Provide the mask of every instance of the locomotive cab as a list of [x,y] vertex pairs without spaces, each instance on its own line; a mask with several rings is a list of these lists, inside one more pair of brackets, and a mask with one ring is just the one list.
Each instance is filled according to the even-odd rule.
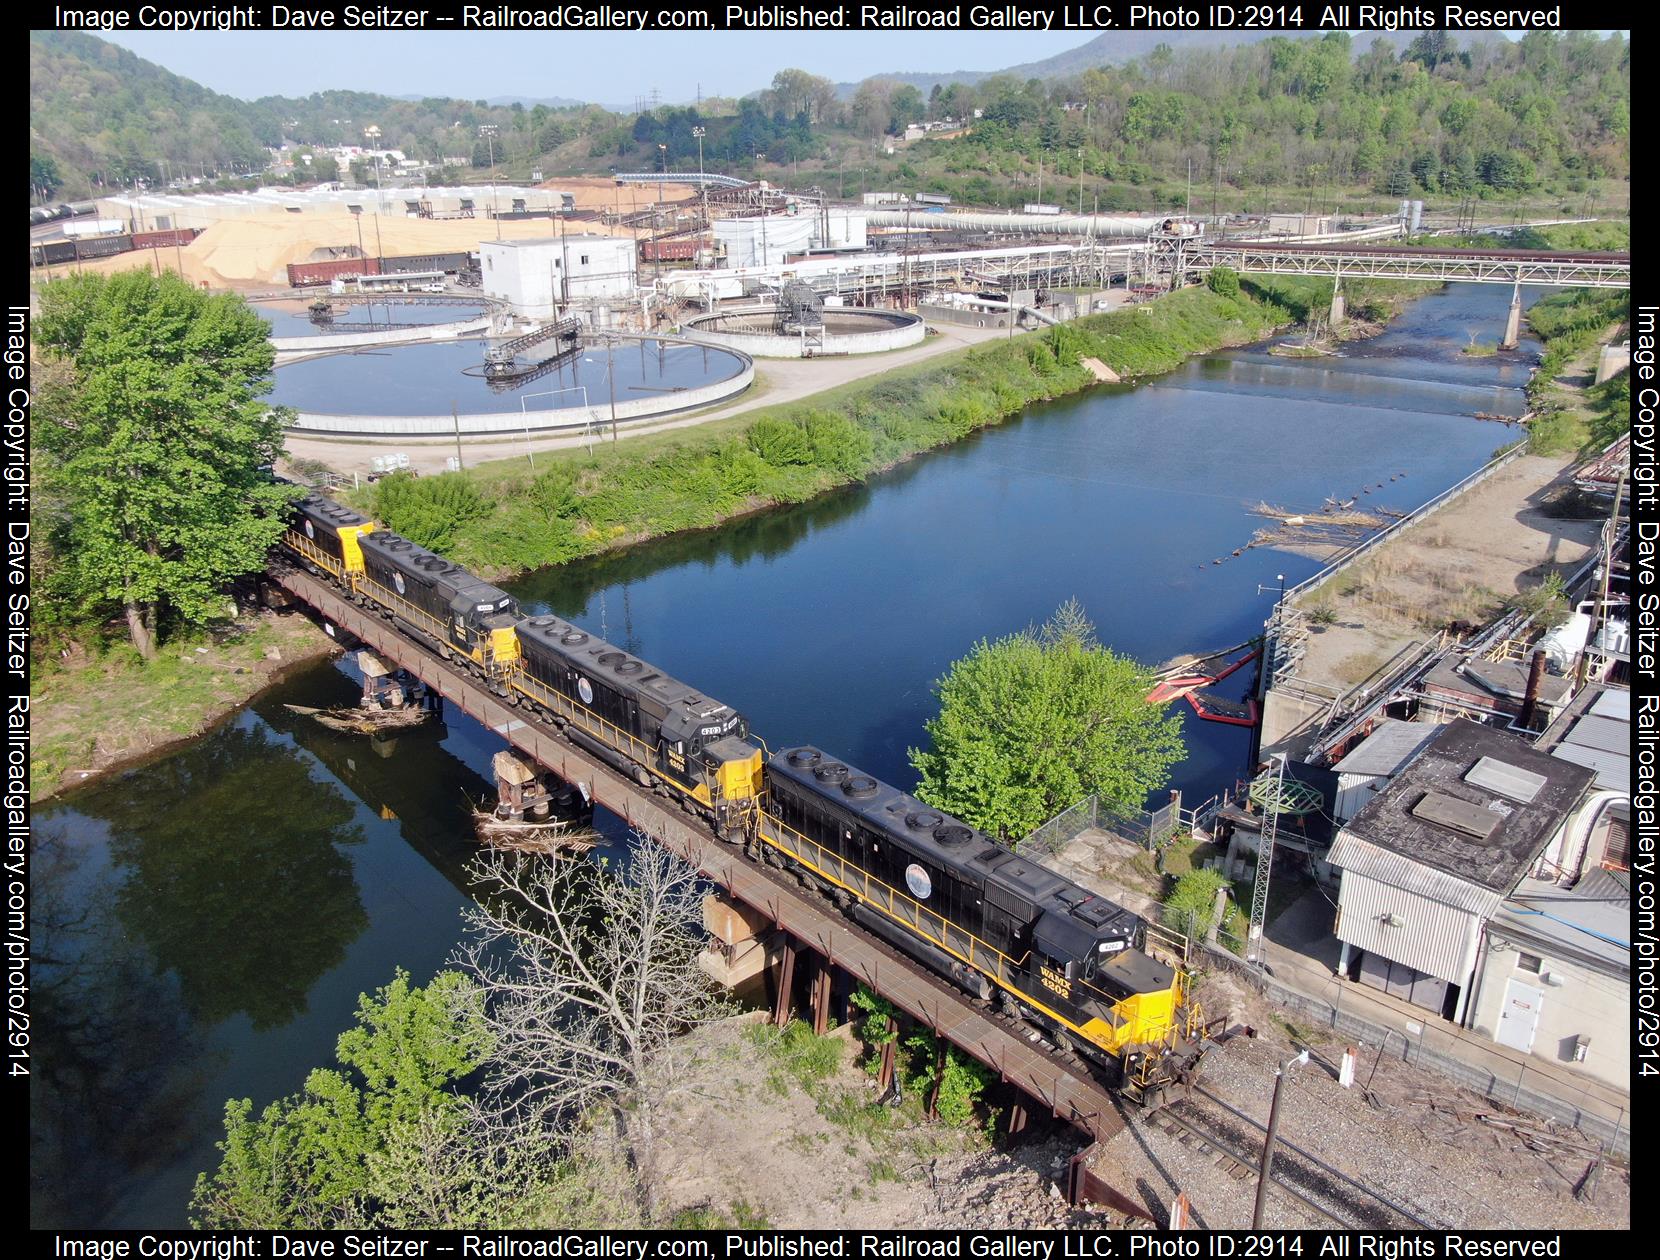
[[482,593],[478,588],[459,591],[451,601],[449,636],[454,646],[476,662],[496,668],[508,667],[518,660],[519,652],[515,627],[520,618],[516,600],[493,587],[486,587]]

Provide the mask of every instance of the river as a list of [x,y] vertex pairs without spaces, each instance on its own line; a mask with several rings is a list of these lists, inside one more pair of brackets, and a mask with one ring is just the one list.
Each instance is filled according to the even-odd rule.
[[[1247,509],[1260,500],[1302,510],[1376,486],[1365,504],[1405,512],[1463,477],[1515,434],[1470,413],[1516,413],[1536,345],[1486,359],[1458,353],[1474,332],[1492,341],[1510,296],[1502,286],[1456,286],[1413,303],[1384,335],[1323,360],[1277,359],[1258,347],[1204,356],[1142,386],[1105,386],[1047,405],[824,500],[527,577],[512,585],[528,610],[555,609],[743,710],[772,747],[811,741],[882,777],[910,785],[907,754],[934,708],[930,683],[978,640],[1022,629],[1077,597],[1109,646],[1147,661],[1238,643],[1259,632],[1277,590],[1314,572],[1316,560],[1245,545],[1263,522]],[[468,798],[482,799],[496,738],[462,716],[383,744],[328,732],[283,706],[351,703],[358,689],[347,664],[307,670],[189,747],[37,811],[34,859],[35,1052],[31,1099],[31,1222],[34,1227],[158,1227],[183,1225],[194,1175],[214,1165],[225,1099],[250,1096],[258,1107],[300,1088],[309,1069],[332,1062],[335,1037],[351,1024],[357,995],[387,982],[400,965],[422,983],[444,964],[460,935],[469,850]],[[1197,720],[1181,705],[1189,751],[1174,780],[1194,801],[1226,786],[1245,769],[1247,730]],[[1243,669],[1226,683],[1239,696],[1251,678]]]

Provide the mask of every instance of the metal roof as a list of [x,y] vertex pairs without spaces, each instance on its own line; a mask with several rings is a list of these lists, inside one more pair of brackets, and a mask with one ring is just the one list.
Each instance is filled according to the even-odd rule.
[[[1515,735],[1460,718],[1445,726],[1399,774],[1346,824],[1346,831],[1375,845],[1497,893],[1509,893],[1580,802],[1593,776],[1589,771],[1539,751]],[[1505,800],[1498,792],[1467,780],[1466,775],[1485,757],[1543,778],[1544,784],[1530,803]],[[1421,815],[1416,808],[1430,793],[1443,795],[1493,813],[1499,820],[1488,836],[1469,835]]]
[[1631,694],[1628,690],[1609,689],[1604,691],[1590,706],[1590,713],[1597,716],[1612,718],[1629,723]]
[[1333,768],[1337,773],[1364,776],[1393,775],[1439,733],[1441,724],[1409,722],[1387,718],[1377,722],[1370,734]]
[[1562,742],[1627,755],[1632,747],[1630,721],[1608,717],[1588,715],[1580,718]]
[[1501,895],[1397,853],[1367,842],[1345,830],[1340,832],[1327,858],[1333,866],[1483,917],[1490,916],[1503,900]]
[[1567,762],[1594,770],[1596,774],[1595,784],[1600,790],[1621,791],[1629,795],[1631,778],[1630,757],[1575,744],[1562,744],[1552,751],[1552,756]]
[[1569,890],[1544,880],[1524,880],[1493,916],[1493,925],[1505,936],[1517,935],[1541,944],[1547,956],[1553,948],[1579,960],[1602,964],[1606,968],[1629,972],[1631,931],[1630,893],[1608,872],[1597,870]]

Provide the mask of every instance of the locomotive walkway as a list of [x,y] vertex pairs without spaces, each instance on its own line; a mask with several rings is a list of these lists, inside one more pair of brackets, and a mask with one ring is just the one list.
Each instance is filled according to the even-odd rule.
[[765,914],[794,940],[860,980],[923,1025],[984,1064],[1065,1121],[1103,1142],[1123,1129],[1124,1121],[1111,1094],[1087,1073],[1028,1040],[1029,1034],[991,1013],[989,1009],[862,932],[800,888],[783,873],[751,861],[654,794],[576,748],[490,693],[482,684],[442,663],[434,654],[401,635],[384,620],[353,605],[321,581],[295,569],[272,568],[271,578],[336,626],[352,634],[386,660],[421,679],[438,694],[567,783],[585,786],[590,796],[633,827],[687,860],[741,901]]

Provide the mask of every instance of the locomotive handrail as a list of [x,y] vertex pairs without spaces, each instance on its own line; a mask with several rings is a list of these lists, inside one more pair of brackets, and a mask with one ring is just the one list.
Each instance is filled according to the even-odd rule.
[[422,627],[448,647],[448,621],[441,621],[425,610],[405,599],[368,576],[366,572],[360,575],[354,575],[356,582],[371,589],[385,605],[413,615],[412,624],[421,625],[415,618],[428,624]]
[[283,542],[337,578],[341,577],[344,569],[343,562],[338,560],[318,546],[315,542],[297,531],[290,530],[285,533]]
[[[548,688],[525,669],[522,651],[519,661],[506,680],[509,687],[519,690],[534,700],[557,712],[569,710],[561,714],[569,720],[581,722],[589,733],[606,740],[615,751],[633,755],[644,764],[649,764],[646,758],[655,751],[651,746],[577,702]],[[624,743],[620,748],[615,740],[607,739],[607,732],[612,732]]]
[[[791,857],[840,886],[880,906],[881,902],[868,894],[872,885],[886,895],[889,915],[911,925],[920,935],[1001,983],[1004,979],[1004,967],[1017,970],[1025,967],[1031,956],[1030,948],[1017,961],[942,915],[888,884],[780,820],[762,806],[760,817],[764,822],[794,837],[800,845],[809,846],[822,860],[826,855],[834,859],[843,876],[849,871],[856,872],[867,887],[858,889],[802,855],[760,832],[761,838]],[[1128,1018],[1117,1014],[1116,1008],[1123,1001],[1081,977],[1071,982],[1097,998],[1116,1026],[1131,1022]],[[938,937],[922,927],[922,916],[941,925]],[[894,912],[896,903],[908,905],[913,913],[909,919]],[[976,959],[976,954],[988,954],[995,960],[995,971]],[[968,943],[966,952],[949,940],[949,933],[955,933]],[[1184,972],[1177,966],[1175,984],[1184,989]],[[1021,996],[1031,1000],[1031,995],[1018,989]]]

